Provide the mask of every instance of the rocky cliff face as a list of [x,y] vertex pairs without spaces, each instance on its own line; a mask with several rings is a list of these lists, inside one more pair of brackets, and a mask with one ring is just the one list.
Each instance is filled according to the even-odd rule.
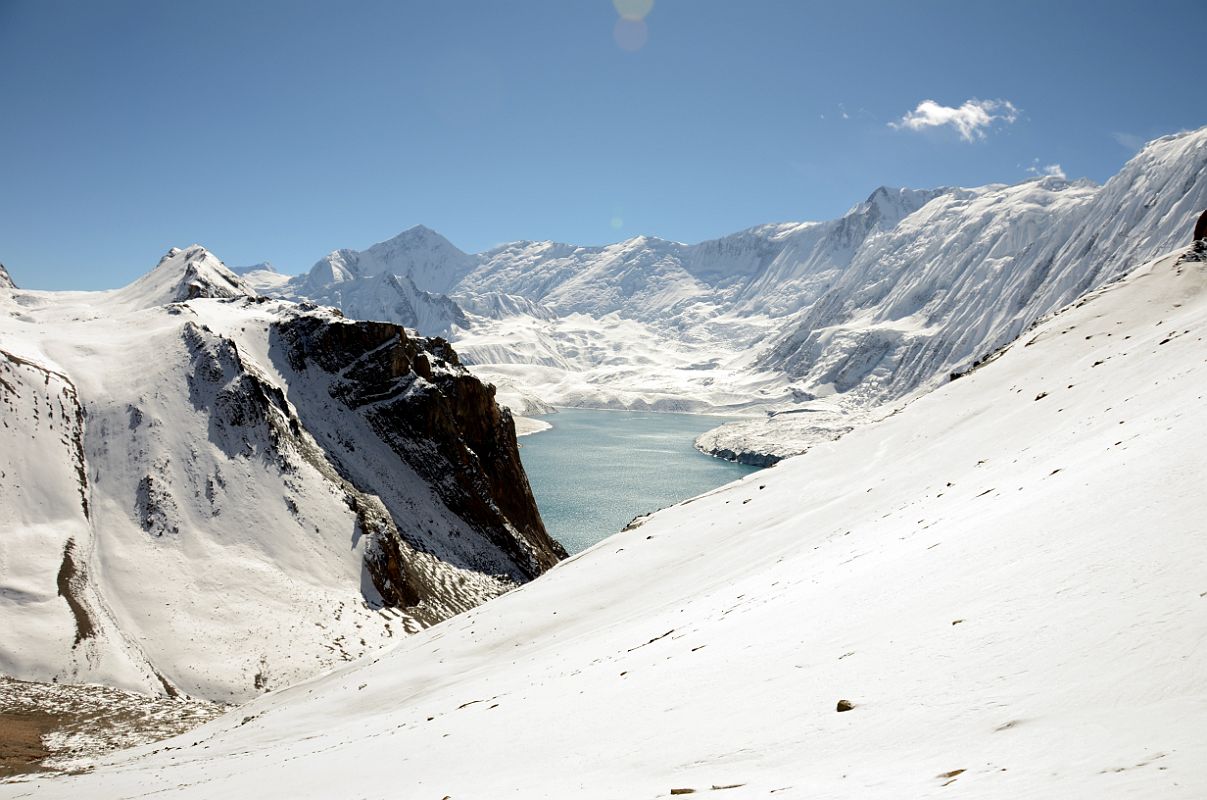
[[[429,481],[445,505],[506,554],[513,563],[512,577],[521,580],[533,578],[565,556],[565,550],[546,533],[520,460],[511,413],[495,404],[493,387],[474,378],[461,365],[451,346],[443,338],[410,338],[403,327],[392,323],[335,321],[302,314],[274,325],[274,338],[291,369],[302,375],[314,368],[330,374],[329,395],[365,420],[382,441],[417,473]],[[393,591],[407,583],[392,557],[374,564],[374,582],[385,597],[413,599],[419,589]],[[397,534],[415,547],[404,526]]]
[[104,683],[130,689],[236,701],[304,679],[476,605],[540,574],[566,554],[546,533],[520,463],[512,419],[494,401],[494,390],[467,373],[446,341],[413,337],[397,324],[347,321],[335,310],[261,298],[203,248],[171,251],[154,271],[125,289],[98,293],[0,292],[0,478],[0,515],[1,605],[0,672],[28,680]]
[[0,288],[16,288],[16,286],[3,264],[0,264]]

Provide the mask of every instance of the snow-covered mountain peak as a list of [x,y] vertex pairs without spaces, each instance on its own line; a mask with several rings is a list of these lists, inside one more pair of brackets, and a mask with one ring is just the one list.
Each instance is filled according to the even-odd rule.
[[0,288],[17,288],[15,283],[7,271],[3,264],[0,264]]
[[231,271],[237,275],[248,285],[263,294],[280,294],[288,285],[292,281],[300,280],[298,278],[279,272],[272,263],[267,261],[252,265],[239,267],[230,267]]
[[416,224],[405,230],[399,235],[404,235],[424,241],[427,241],[439,246],[452,248],[458,252],[463,252],[453,244],[443,234],[436,230],[423,224]]
[[454,325],[466,326],[468,322],[461,308],[442,292],[425,289],[420,280],[432,285],[448,282],[439,275],[446,269],[460,275],[476,262],[430,229],[417,226],[388,241],[377,244],[365,251],[337,250],[315,264],[308,273],[288,279],[273,271],[257,270],[247,274],[248,281],[265,292],[291,300],[306,300],[335,307],[358,318],[391,321],[434,335],[447,335]]
[[440,234],[422,225],[416,225],[391,238],[362,251],[339,249],[320,260],[300,282],[298,288],[304,292],[313,292],[334,283],[365,277],[371,277],[386,273],[409,276],[419,289],[429,292],[446,293],[477,265],[477,259],[461,250]]
[[845,215],[843,219],[861,219],[866,230],[887,230],[937,197],[949,193],[953,190],[945,187],[930,189],[914,189],[899,187],[879,186],[862,202],[857,204]]
[[265,261],[250,265],[234,267],[227,267],[235,274],[241,276],[247,275],[253,273],[261,273],[281,274],[270,261]]
[[680,243],[658,237],[644,234],[639,234],[619,243],[618,246],[628,249],[649,248],[662,248],[667,247],[674,248],[684,246]]
[[442,242],[451,245],[445,237],[437,231],[423,224],[416,224],[404,230],[388,241],[404,241],[408,240],[413,241],[429,241]]
[[332,252],[319,261],[303,276],[299,276],[299,283],[302,288],[310,291],[336,283],[340,283],[358,276],[359,272],[355,250],[341,249]]
[[171,247],[152,271],[125,287],[116,291],[113,296],[121,304],[128,307],[149,308],[201,298],[255,297],[259,295],[254,288],[225,266],[222,261],[200,245],[193,245],[186,249]]
[[1182,195],[1190,190],[1192,179],[1207,170],[1207,126],[1199,129],[1158,138],[1150,142],[1131,159],[1111,182],[1119,182],[1125,179],[1143,184],[1143,188],[1152,191],[1155,187],[1149,186],[1153,179],[1162,178],[1175,171],[1186,180],[1182,187]]
[[1133,159],[1148,155],[1175,152],[1171,148],[1175,149],[1183,147],[1198,148],[1207,145],[1207,126],[1191,130],[1184,130],[1152,139],[1144,145]]
[[392,238],[374,245],[366,251],[383,262],[405,251],[408,260],[412,263],[418,261],[421,254],[430,257],[440,256],[456,260],[468,258],[468,255],[440,233],[424,225],[415,225],[403,231]]

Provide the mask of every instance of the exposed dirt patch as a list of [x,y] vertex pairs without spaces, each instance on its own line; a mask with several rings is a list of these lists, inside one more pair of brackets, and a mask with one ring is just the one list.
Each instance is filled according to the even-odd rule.
[[42,736],[54,729],[55,723],[54,716],[37,712],[23,713],[0,711],[0,779],[19,774],[42,771],[41,762],[52,754],[42,743]]
[[219,715],[231,707],[199,700],[149,696],[101,686],[34,683],[0,677],[0,781],[31,773],[87,771],[95,759],[117,750],[154,742],[182,733]]
[[69,539],[64,547],[63,560],[57,576],[58,594],[63,597],[69,606],[76,623],[76,632],[74,646],[95,635],[95,626],[87,610],[79,596],[85,583],[84,576],[76,564],[74,556],[74,540]]

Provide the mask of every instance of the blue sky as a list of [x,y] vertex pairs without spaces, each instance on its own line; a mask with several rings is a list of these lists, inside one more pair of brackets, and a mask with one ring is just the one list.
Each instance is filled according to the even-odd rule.
[[922,187],[1022,181],[1033,170],[1058,164],[1068,176],[1105,180],[1148,138],[1207,124],[1202,98],[1207,53],[1193,38],[1207,26],[1207,2],[834,2],[731,0],[637,0],[614,0],[179,2],[0,0],[0,257],[19,284],[33,288],[100,288],[121,285],[149,269],[169,246],[202,242],[232,266],[271,259],[283,271],[300,272],[333,248],[367,246],[421,222],[470,252],[518,238],[597,244],[643,234],[697,242],[762,222],[834,218],[881,184]]

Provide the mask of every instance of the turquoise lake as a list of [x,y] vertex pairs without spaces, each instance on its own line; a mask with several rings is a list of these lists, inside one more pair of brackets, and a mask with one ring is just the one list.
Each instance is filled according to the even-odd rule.
[[540,418],[553,425],[552,429],[520,438],[521,458],[547,529],[571,553],[579,552],[623,528],[633,517],[679,502],[744,476],[757,469],[704,455],[693,448],[694,437],[728,420],[720,417],[667,413],[566,409]]

